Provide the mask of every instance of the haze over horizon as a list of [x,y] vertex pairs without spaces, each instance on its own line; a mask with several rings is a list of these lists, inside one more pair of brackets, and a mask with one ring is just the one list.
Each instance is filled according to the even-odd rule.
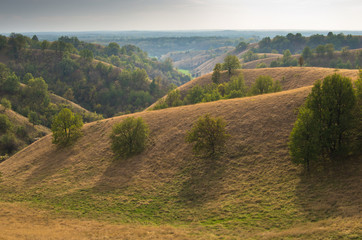
[[302,1],[290,0],[261,0],[257,2],[242,0],[226,0],[222,1],[212,0],[176,0],[172,1],[162,0],[119,0],[72,0],[57,1],[53,0],[2,0],[0,11],[0,32],[45,32],[68,31],[116,31],[139,30],[159,30],[163,31],[172,30],[211,30],[224,29],[247,30],[265,30],[269,29],[288,30],[347,30],[357,31],[362,30],[362,0],[306,0]]

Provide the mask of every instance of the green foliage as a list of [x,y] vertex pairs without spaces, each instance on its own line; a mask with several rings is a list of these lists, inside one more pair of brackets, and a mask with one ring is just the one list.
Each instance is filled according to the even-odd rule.
[[307,99],[305,106],[301,108],[296,122],[291,134],[289,146],[292,160],[297,163],[304,163],[308,167],[310,162],[326,155],[332,157],[336,155],[343,155],[347,154],[353,131],[354,116],[353,112],[356,104],[356,97],[353,90],[351,80],[338,74],[334,74],[326,77],[323,82],[317,81]]
[[289,144],[290,154],[293,162],[297,164],[304,164],[309,171],[310,161],[316,161],[318,158],[320,150],[319,141],[319,128],[318,124],[315,120],[314,112],[308,108],[302,107],[299,111],[298,118],[290,135],[290,140]]
[[248,44],[244,42],[240,42],[240,44],[239,42],[235,49],[237,53],[238,52],[239,53],[243,51],[247,48]]
[[216,156],[225,150],[227,140],[230,136],[226,132],[226,122],[221,118],[213,118],[208,114],[200,117],[193,126],[191,130],[187,132],[186,138],[186,142],[193,144],[193,150],[195,154],[200,155],[206,157],[211,157]]
[[231,98],[242,97],[246,96],[247,89],[244,81],[244,78],[242,74],[237,75],[239,76],[232,76],[229,82],[225,84],[225,99]]
[[282,90],[281,87],[281,85],[279,81],[273,81],[273,79],[269,76],[259,76],[256,81],[251,87],[249,91],[249,95],[256,95],[268,93],[277,92]]
[[16,75],[15,73],[12,73],[7,76],[7,77],[2,83],[0,86],[2,90],[8,93],[12,94],[16,93],[19,89],[20,87],[20,83],[19,79]]
[[148,126],[141,117],[137,118],[132,117],[128,117],[121,122],[113,126],[112,133],[110,137],[112,142],[111,146],[114,153],[121,156],[126,157],[140,153],[146,148],[147,142],[149,134],[149,130]]
[[42,77],[38,78],[28,79],[28,83],[25,89],[25,94],[27,97],[29,102],[27,103],[31,105],[33,109],[39,109],[43,107],[47,107],[49,105],[50,101],[48,89],[48,86]]
[[344,150],[344,149],[348,144],[348,136],[352,126],[351,124],[353,118],[352,111],[356,103],[356,99],[350,78],[335,74],[334,75],[328,76],[323,80],[321,95],[322,93],[321,104],[321,126],[322,146],[327,153],[334,154]]
[[313,55],[313,53],[310,47],[306,46],[303,50],[302,55],[302,57],[306,60],[312,57]]
[[325,46],[323,45],[318,45],[316,49],[315,50],[316,53],[318,57],[323,57],[325,53]]
[[54,118],[51,129],[53,133],[53,143],[58,145],[60,146],[64,146],[68,145],[72,143],[82,135],[81,130],[81,129],[83,125],[82,117],[78,114],[74,114],[70,109],[66,108],[64,108]]
[[87,61],[89,61],[93,60],[94,56],[93,57],[93,52],[88,49],[85,49],[81,50],[79,54],[81,58],[82,58]]
[[9,132],[8,132],[4,134],[0,137],[0,151],[1,153],[10,154],[14,152],[18,147],[18,144],[16,139],[13,133]]
[[266,63],[262,62],[260,64],[259,62],[256,66],[256,68],[266,68],[267,67]]
[[185,102],[188,104],[195,104],[201,102],[204,97],[204,88],[198,85],[195,85],[194,87],[190,89],[185,97]]
[[212,82],[216,84],[219,84],[221,74],[220,72],[222,69],[222,65],[219,63],[217,63],[214,68],[213,71],[212,78]]
[[283,52],[283,56],[282,58],[271,62],[270,67],[284,67],[293,66],[297,66],[298,62],[299,61],[295,58],[293,58],[289,49],[287,49]]
[[11,129],[12,125],[12,124],[7,116],[8,115],[2,114],[0,114],[0,133],[5,133],[9,130]]
[[223,69],[228,71],[229,76],[231,76],[232,72],[232,70],[237,69],[239,69],[241,66],[238,57],[234,55],[229,55],[225,57],[223,65]]
[[28,117],[29,121],[30,122],[34,125],[37,125],[41,123],[39,117],[37,113],[33,111],[31,111],[28,113]]
[[12,106],[10,100],[6,99],[7,98],[2,98],[0,104],[1,102],[1,104],[4,108],[4,110],[9,109],[11,110]]
[[325,50],[326,52],[328,57],[331,58],[333,57],[334,51],[334,45],[332,44],[326,44],[325,46]]
[[243,56],[244,62],[248,62],[259,59],[258,55],[252,51],[250,50],[246,52]]

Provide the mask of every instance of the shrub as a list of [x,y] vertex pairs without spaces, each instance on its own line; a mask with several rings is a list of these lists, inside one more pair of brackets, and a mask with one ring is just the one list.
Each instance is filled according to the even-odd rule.
[[2,98],[1,101],[2,102],[0,102],[4,109],[4,112],[6,109],[10,109],[11,111],[12,106],[10,100],[6,99],[7,98]]
[[10,129],[11,129],[12,125],[8,117],[4,114],[0,114],[0,133],[4,133]]
[[81,136],[81,129],[83,125],[83,123],[81,115],[77,114],[73,114],[71,110],[67,108],[63,108],[54,118],[51,129],[53,133],[53,143],[61,146],[65,146],[70,144],[72,143]]
[[5,154],[10,154],[12,153],[18,148],[16,139],[13,133],[9,133],[9,132],[1,136],[0,141],[0,152],[7,153]]
[[121,122],[113,126],[112,134],[110,136],[112,143],[111,147],[114,153],[121,156],[126,157],[142,152],[146,146],[149,134],[149,130],[148,126],[141,117],[137,118],[132,117],[128,117]]
[[221,118],[213,118],[208,114],[200,117],[193,126],[191,130],[187,133],[186,138],[186,142],[193,144],[193,150],[196,155],[202,155],[200,156],[210,157],[215,156],[222,152],[225,148],[226,141],[230,136],[226,132],[226,122]]

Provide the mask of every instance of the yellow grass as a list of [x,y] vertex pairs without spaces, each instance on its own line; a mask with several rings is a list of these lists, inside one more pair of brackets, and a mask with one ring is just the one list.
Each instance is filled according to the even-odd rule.
[[[118,159],[111,153],[109,137],[112,125],[131,115],[117,117],[87,124],[83,128],[84,135],[74,146],[64,149],[57,149],[51,142],[51,136],[46,136],[0,164],[0,202],[31,202],[30,206],[45,209],[39,216],[40,222],[50,221],[49,225],[59,230],[53,236],[71,237],[73,231],[89,238],[102,238],[102,226],[109,230],[109,239],[118,239],[118,228],[129,234],[129,239],[147,239],[146,231],[155,239],[177,238],[182,239],[273,239],[348,239],[361,237],[362,191],[361,187],[362,158],[350,159],[349,163],[336,166],[326,173],[316,169],[309,177],[303,173],[302,167],[292,164],[289,157],[287,144],[290,132],[297,115],[296,109],[301,106],[311,89],[310,83],[335,70],[309,68],[288,70],[284,69],[263,69],[244,71],[247,85],[258,76],[268,73],[278,79],[285,77],[284,86],[288,91],[238,99],[234,99],[131,114],[136,117],[143,117],[150,128],[150,143],[145,152],[129,159]],[[185,143],[185,135],[197,118],[206,113],[216,117],[221,116],[228,122],[227,130],[231,135],[227,151],[220,159],[213,161],[193,157],[191,147]],[[2,203],[14,210],[0,220],[0,226],[4,225],[8,235],[20,234],[21,238],[30,238],[47,232],[43,225],[29,220],[22,229],[16,220],[12,220],[13,225],[6,225],[6,219],[18,218],[17,205]],[[184,85],[183,89],[189,88],[198,81],[209,81],[208,76]],[[347,76],[355,77],[356,71],[340,70]],[[58,211],[57,216],[48,221],[48,212]],[[21,203],[20,211],[25,206]]]

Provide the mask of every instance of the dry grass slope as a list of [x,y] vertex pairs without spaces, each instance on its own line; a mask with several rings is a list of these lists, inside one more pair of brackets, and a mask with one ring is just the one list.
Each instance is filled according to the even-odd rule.
[[[321,79],[331,74],[338,73],[351,78],[354,80],[358,78],[358,70],[336,69],[327,68],[307,67],[289,67],[285,68],[282,67],[278,68],[273,68],[251,69],[236,70],[233,74],[238,74],[242,73],[244,76],[245,82],[247,86],[251,86],[260,75],[267,75],[271,76],[275,80],[279,80],[282,86],[283,90],[289,90],[313,85],[316,80]],[[182,96],[186,95],[188,90],[189,90],[196,85],[204,86],[203,85],[211,84],[212,82],[211,78],[212,74],[211,73],[194,79],[178,88],[180,91]],[[225,70],[221,75],[221,82],[229,81],[229,76]],[[153,104],[147,109],[152,109],[158,102]]]
[[[292,89],[283,92],[239,99],[234,99],[133,114],[132,116],[141,116],[150,125],[151,135],[150,145],[144,153],[126,160],[115,158],[110,149],[109,136],[113,125],[129,115],[86,124],[83,129],[84,135],[72,148],[58,150],[51,142],[51,136],[46,137],[26,148],[11,158],[0,164],[0,201],[28,201],[44,209],[59,211],[81,219],[72,220],[82,228],[89,226],[83,219],[102,222],[93,224],[110,224],[102,221],[117,223],[121,227],[128,223],[146,225],[151,224],[156,237],[161,238],[164,226],[171,224],[183,239],[216,238],[244,239],[314,238],[349,239],[361,236],[361,213],[362,199],[361,194],[362,158],[352,159],[350,165],[341,165],[327,173],[317,172],[308,177],[303,174],[301,168],[290,163],[287,145],[289,135],[296,117],[295,109],[302,105],[311,88],[310,83],[335,70],[324,70],[319,73],[311,69],[272,69],[244,71],[247,84],[259,75],[268,74],[277,79],[293,77],[299,81],[284,81],[284,89]],[[207,112],[214,116],[222,116],[228,122],[227,129],[232,136],[228,144],[228,149],[224,156],[214,161],[192,157],[191,148],[184,141],[186,132],[197,118]],[[356,75],[355,71],[347,71],[342,74]],[[209,76],[197,80],[209,81]],[[64,229],[73,230],[71,226],[65,225]],[[195,81],[183,87],[188,89]],[[312,81],[307,76],[315,76]]]

